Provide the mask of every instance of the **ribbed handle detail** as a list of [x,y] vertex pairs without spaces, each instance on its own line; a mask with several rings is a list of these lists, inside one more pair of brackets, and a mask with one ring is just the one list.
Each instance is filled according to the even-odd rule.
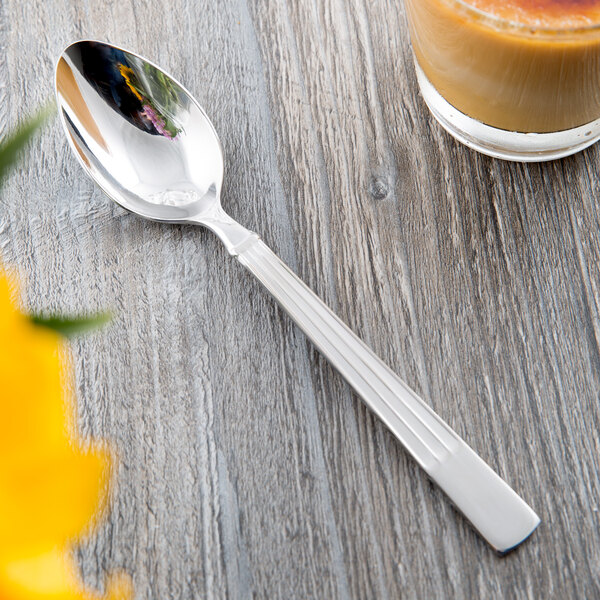
[[517,545],[533,531],[539,522],[538,517],[524,501],[467,446],[463,440],[392,371],[260,240],[251,240],[237,256],[238,260],[260,281],[321,352],[395,435],[420,465],[444,490],[454,503],[497,550],[503,552]]

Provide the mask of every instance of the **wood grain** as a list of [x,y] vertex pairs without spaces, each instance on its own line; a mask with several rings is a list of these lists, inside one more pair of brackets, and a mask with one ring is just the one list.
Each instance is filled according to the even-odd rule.
[[228,161],[223,204],[236,219],[256,231],[541,514],[543,523],[527,545],[499,560],[260,288],[205,231],[143,222],[117,208],[88,180],[71,155],[57,123],[47,129],[1,193],[0,244],[3,261],[23,274],[23,305],[36,310],[71,312],[111,308],[117,316],[110,327],[73,343],[82,433],[112,440],[120,455],[113,509],[104,526],[76,552],[86,582],[101,589],[106,572],[121,567],[133,575],[137,598],[600,598],[600,226],[598,148],[558,162],[530,166],[498,162],[462,148],[432,121],[417,91],[403,6],[396,0],[145,1],[5,0],[0,4],[0,133],[52,95],[53,64],[64,45],[83,36],[108,40],[150,57],[184,82],[206,108],[220,134]]

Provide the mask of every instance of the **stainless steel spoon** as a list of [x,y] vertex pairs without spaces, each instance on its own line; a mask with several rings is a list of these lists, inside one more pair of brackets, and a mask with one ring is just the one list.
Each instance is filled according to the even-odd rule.
[[523,542],[539,524],[538,516],[481,458],[354,334],[254,233],[244,228],[225,213],[220,204],[220,193],[224,168],[222,149],[214,128],[203,110],[183,86],[150,62],[135,54],[102,42],[80,41],[67,47],[58,61],[56,71],[56,95],[62,122],[71,146],[86,171],[112,199],[129,211],[151,220],[173,223],[191,223],[206,226],[219,237],[230,254],[258,279],[323,354],[395,435],[430,477],[438,484],[481,534],[498,552],[505,553]]

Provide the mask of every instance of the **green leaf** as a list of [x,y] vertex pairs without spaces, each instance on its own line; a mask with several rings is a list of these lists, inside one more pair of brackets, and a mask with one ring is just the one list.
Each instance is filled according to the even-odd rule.
[[10,169],[17,161],[21,152],[28,142],[33,136],[37,130],[47,119],[54,110],[54,108],[49,106],[39,111],[38,114],[24,122],[15,130],[0,141],[0,184],[8,173]]
[[54,315],[55,316],[30,315],[30,319],[34,324],[51,329],[66,337],[69,337],[96,329],[104,325],[111,320],[112,316],[110,313],[98,313],[94,315],[77,317],[69,317]]

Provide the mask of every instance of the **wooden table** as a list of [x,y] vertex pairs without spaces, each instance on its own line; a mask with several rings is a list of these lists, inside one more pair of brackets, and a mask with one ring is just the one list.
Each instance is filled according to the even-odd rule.
[[82,37],[105,39],[144,54],[174,74],[200,99],[219,131],[227,159],[223,204],[234,217],[257,232],[533,506],[543,523],[526,545],[502,560],[496,556],[248,274],[229,257],[212,234],[190,227],[162,226],[127,215],[90,182],[72,156],[57,122],[48,128],[2,192],[0,243],[3,261],[22,273],[24,302],[31,309],[69,313],[113,309],[113,324],[72,344],[82,435],[111,439],[121,457],[110,518],[77,553],[86,583],[102,587],[106,571],[122,568],[132,574],[138,599],[221,598],[600,598],[600,210],[600,147],[558,162],[534,165],[508,164],[478,155],[455,142],[429,117],[417,90],[403,6],[399,0],[146,1],[4,0],[0,6],[0,132],[52,95],[53,64],[65,44]]

